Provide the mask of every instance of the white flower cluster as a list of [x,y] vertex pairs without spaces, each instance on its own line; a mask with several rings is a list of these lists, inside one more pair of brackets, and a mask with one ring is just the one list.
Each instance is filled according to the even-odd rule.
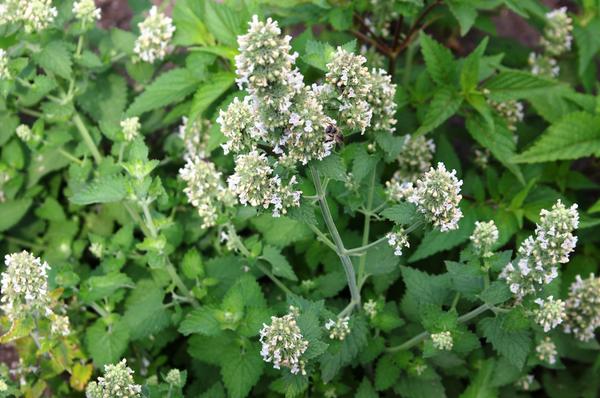
[[267,131],[261,121],[251,97],[247,96],[241,102],[238,97],[233,100],[226,110],[220,110],[219,116],[216,121],[221,125],[221,130],[227,139],[226,143],[222,145],[225,155],[231,152],[238,153],[248,151],[252,149],[258,142],[267,140]]
[[579,219],[576,203],[567,209],[559,199],[549,212],[546,208],[540,212],[540,221],[535,231],[535,236],[528,237],[520,246],[518,252],[519,258],[515,265],[511,263],[507,264],[500,275],[500,278],[505,279],[518,300],[529,294],[537,292],[544,284],[548,284],[558,276],[558,264],[569,262],[569,255],[574,249],[578,239],[571,233],[578,227]]
[[401,256],[403,252],[402,251],[404,247],[409,248],[410,244],[408,240],[408,236],[405,231],[403,227],[397,227],[386,235],[389,244],[394,250],[394,254],[397,256]]
[[558,353],[555,345],[551,338],[546,336],[536,347],[537,356],[540,361],[549,363],[551,365],[555,365]]
[[197,156],[193,156],[188,158],[184,167],[179,170],[179,174],[187,185],[183,192],[187,195],[189,203],[196,207],[199,215],[202,219],[202,227],[207,228],[216,225],[217,219],[221,211],[223,206],[232,206],[236,203],[232,192],[226,187],[221,177],[221,173],[217,171],[213,163]]
[[22,23],[26,33],[30,33],[39,32],[45,29],[51,24],[57,16],[58,12],[56,8],[52,6],[52,0],[5,0],[0,6],[0,25],[11,23]]
[[516,131],[517,127],[515,126],[519,123],[523,121],[524,115],[523,108],[524,110],[523,103],[513,100],[506,101],[502,102],[498,102],[488,99],[488,102],[505,121],[508,128],[512,131]]
[[0,308],[12,322],[29,316],[37,318],[44,317],[50,320],[52,334],[65,336],[70,333],[69,317],[56,314],[53,309],[53,304],[48,291],[47,273],[50,269],[49,265],[26,251],[5,255],[5,262],[6,268],[1,277],[1,291],[2,295]]
[[165,377],[165,381],[169,384],[176,387],[183,387],[182,379],[180,370],[178,369],[171,369],[167,374]]
[[299,314],[297,308],[290,306],[290,312],[282,317],[271,316],[271,325],[263,324],[263,328],[260,331],[260,341],[262,345],[261,355],[264,361],[269,363],[272,362],[275,369],[280,369],[282,366],[290,369],[292,374],[300,373],[306,375],[305,364],[302,356],[308,347],[308,341],[304,339],[301,331],[296,322],[296,318]]
[[600,279],[591,274],[589,278],[583,279],[578,275],[570,287],[570,291],[566,303],[566,320],[564,324],[564,330],[568,333],[573,333],[576,338],[582,341],[588,341],[594,339],[594,332],[596,328],[600,327]]
[[79,0],[74,3],[72,9],[74,16],[84,24],[90,24],[97,20],[101,20],[101,9],[96,6],[94,0]]
[[39,137],[36,136],[28,125],[22,124],[16,128],[16,134],[23,142],[28,143],[34,143],[39,141]]
[[124,119],[120,123],[123,134],[125,140],[129,142],[133,141],[139,134],[141,127],[141,125],[139,121],[139,117],[132,117]]
[[22,317],[30,315],[47,316],[52,315],[51,304],[51,300],[48,294],[47,277],[47,271],[51,269],[47,263],[25,251],[11,254],[5,256],[5,260],[6,270],[2,273],[1,286],[2,290],[1,307],[10,320],[14,321]]
[[323,93],[332,94],[338,99],[338,110],[340,114],[340,119],[343,123],[342,127],[353,131],[358,130],[363,134],[370,125],[373,111],[367,99],[371,90],[371,76],[368,69],[365,65],[366,61],[365,57],[351,53],[340,47],[338,47],[331,61],[327,65],[328,71],[326,75],[326,81],[327,85]]
[[460,193],[462,181],[457,179],[455,170],[447,171],[445,165],[440,162],[435,170],[432,166],[416,183],[414,188],[406,200],[416,205],[418,209],[433,226],[443,232],[456,229],[458,228],[458,223],[463,215],[459,205],[462,196]]
[[346,317],[337,318],[337,320],[330,319],[325,323],[324,328],[328,331],[330,339],[343,341],[350,333],[349,320],[350,319],[347,315]]
[[431,339],[434,347],[439,350],[446,350],[450,351],[453,347],[453,339],[452,335],[450,331],[441,331],[443,332],[435,333],[431,333]]
[[391,180],[386,182],[386,192],[391,201],[399,201],[407,197],[410,193],[413,187],[413,183],[417,181],[419,177],[430,169],[435,149],[435,144],[432,139],[428,139],[424,136],[412,137],[406,134],[404,143],[400,152],[397,158],[398,169],[394,174]]
[[13,174],[10,168],[4,164],[0,162],[0,203],[2,203],[6,201],[6,195],[4,191],[4,185],[12,179]]
[[372,110],[372,114],[370,126],[374,131],[383,131],[392,133],[396,130],[395,126],[397,122],[395,116],[397,108],[397,104],[395,100],[396,85],[392,83],[391,77],[384,69],[372,69],[370,75],[370,89],[367,95],[367,100]]
[[369,317],[371,319],[375,318],[376,314],[377,315],[378,311],[377,309],[378,305],[376,301],[372,299],[370,299],[363,304],[363,308],[365,312]]
[[104,365],[104,377],[98,377],[97,382],[93,381],[89,383],[86,389],[86,398],[137,398],[141,397],[141,386],[135,383],[132,375],[134,372],[127,366],[125,358],[117,364]]
[[0,80],[8,80],[12,78],[12,75],[10,71],[8,66],[9,62],[9,58],[8,54],[4,49],[0,49]]
[[493,221],[483,222],[477,221],[475,224],[475,228],[470,238],[470,239],[477,254],[485,258],[493,255],[491,248],[497,243],[499,237],[499,233],[498,229]]
[[545,52],[553,56],[559,56],[571,50],[572,40],[573,21],[567,14],[567,7],[562,7],[546,13],[546,25],[541,39],[541,43],[545,50]]
[[209,132],[211,125],[211,121],[204,119],[198,119],[191,122],[187,117],[183,117],[180,125],[178,129],[178,136],[183,142],[185,150],[183,157],[185,160],[195,156],[202,158],[208,158],[208,141],[210,137]]
[[546,13],[546,25],[540,42],[544,49],[544,54],[530,53],[528,61],[531,67],[532,74],[553,77],[558,76],[560,69],[555,58],[571,50],[573,25],[572,20],[567,14],[567,8],[563,7]]
[[546,300],[538,298],[534,302],[540,306],[533,311],[534,319],[536,323],[543,327],[544,332],[548,332],[562,323],[566,316],[565,307],[565,302],[559,299],[554,300],[553,296],[549,296]]
[[294,206],[299,206],[301,191],[294,191],[293,187],[296,183],[296,179],[294,175],[286,186],[283,184],[281,178],[275,174],[265,154],[254,150],[246,154],[241,154],[236,157],[235,162],[235,173],[228,178],[229,189],[237,195],[241,204],[255,206],[260,206],[266,209],[272,206],[273,216],[276,217],[286,213],[288,208]]
[[523,376],[515,382],[515,385],[519,388],[524,391],[528,391],[532,388],[534,383],[535,383],[535,379],[533,375],[529,374]]
[[171,19],[162,13],[159,13],[157,7],[153,6],[150,11],[148,16],[145,20],[138,24],[140,30],[140,34],[135,42],[134,51],[144,62],[153,63],[157,60],[161,60],[165,57],[175,29]]

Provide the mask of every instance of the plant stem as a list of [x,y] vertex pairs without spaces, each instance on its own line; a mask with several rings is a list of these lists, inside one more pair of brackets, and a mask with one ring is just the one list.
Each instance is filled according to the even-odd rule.
[[[418,344],[422,341],[429,337],[429,332],[425,331],[399,345],[392,347],[388,347],[385,351],[389,353],[405,350],[407,350]],[[458,323],[465,323],[476,317],[486,311],[496,308],[488,304],[484,304],[463,315],[458,318]]]
[[109,314],[105,309],[100,306],[95,302],[91,302],[89,305],[102,317],[106,317],[110,315]]
[[308,224],[310,229],[318,236],[318,240],[322,241],[326,245],[333,250],[337,252],[337,248],[334,243],[329,240],[325,234],[318,228],[312,224]]
[[[367,201],[367,205],[368,211],[365,215],[363,230],[362,243],[363,247],[367,246],[369,242],[371,215],[370,211],[372,210],[373,205],[374,189],[376,173],[376,168],[374,168],[371,174],[371,177]],[[366,270],[366,256],[362,256],[359,260],[358,275],[358,280],[361,280],[365,274]]]
[[102,159],[102,156],[99,151],[90,134],[78,113],[75,113],[73,117],[74,122],[76,126],[86,145],[90,151],[96,163],[100,163]]
[[294,293],[278,278],[259,262],[257,262],[256,265],[259,270],[263,273],[277,286],[285,293],[288,295],[293,295]]
[[[351,249],[346,250],[346,254],[364,254],[364,252],[370,248],[375,246],[382,242],[386,241],[388,236],[384,236],[374,241],[363,246],[358,247]],[[359,270],[359,280],[361,275]]]
[[318,172],[312,165],[310,171],[313,182],[315,186],[321,211],[326,225],[332,238],[337,250],[336,251],[343,265],[351,295],[351,299],[349,313],[356,306],[360,305],[361,299],[352,262],[345,249],[327,203],[325,195],[325,191],[322,186]]

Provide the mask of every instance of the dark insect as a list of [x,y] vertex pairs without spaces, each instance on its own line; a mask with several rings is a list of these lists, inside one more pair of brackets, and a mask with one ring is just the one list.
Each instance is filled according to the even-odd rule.
[[343,137],[338,128],[334,124],[330,124],[326,127],[325,131],[325,135],[326,134],[329,140],[333,141],[337,144],[342,144],[343,142]]

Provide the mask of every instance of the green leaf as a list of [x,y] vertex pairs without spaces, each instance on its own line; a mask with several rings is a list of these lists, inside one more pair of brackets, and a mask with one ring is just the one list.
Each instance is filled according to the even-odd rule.
[[259,347],[253,344],[245,349],[225,350],[222,360],[221,374],[226,388],[231,398],[243,398],[249,395],[252,388],[258,381],[264,370],[264,363],[259,354]]
[[117,272],[113,272],[106,275],[94,276],[89,277],[84,283],[81,289],[80,296],[83,302],[90,303],[99,299],[110,296],[119,289],[129,286],[133,284],[132,280],[125,274]]
[[214,39],[206,27],[201,18],[203,13],[202,2],[187,0],[178,0],[175,4],[173,11],[173,22],[176,28],[174,39],[174,44],[185,46],[199,45],[206,46],[214,43]]
[[583,77],[586,70],[600,49],[600,43],[597,39],[600,35],[600,19],[595,18],[587,21],[590,21],[585,25],[575,24],[573,32],[577,46],[578,54],[578,70],[579,76]]
[[379,398],[379,394],[376,392],[368,378],[364,377],[362,381],[357,390],[355,396],[355,398]]
[[322,356],[320,361],[321,365],[321,375],[324,382],[327,383],[333,379],[342,367],[351,363],[357,356],[360,351],[365,347],[367,343],[368,327],[363,317],[353,317],[350,321],[350,334],[339,344],[331,345],[328,351]]
[[406,288],[407,294],[412,296],[416,300],[418,304],[428,305],[430,304],[440,306],[446,301],[451,294],[451,288],[450,279],[448,274],[440,275],[431,275],[425,272],[409,267],[401,266],[402,275]]
[[237,48],[237,37],[245,33],[247,27],[245,23],[247,18],[247,14],[246,10],[232,10],[228,4],[213,1],[204,1],[204,22],[212,35],[220,42],[233,48]]
[[201,115],[207,108],[231,87],[235,80],[235,74],[228,72],[220,72],[211,76],[208,81],[201,84],[194,95],[191,108],[190,115],[190,119],[196,119],[196,117]]
[[33,81],[25,94],[20,97],[20,102],[25,106],[29,107],[34,105],[44,98],[44,97],[58,86],[55,80],[45,75],[38,75],[34,77]]
[[500,304],[512,298],[512,293],[506,284],[502,281],[494,281],[480,294],[480,298],[487,304],[491,305],[495,305]]
[[404,398],[415,398],[446,397],[444,386],[441,381],[441,378],[433,370],[428,369],[420,376],[407,375],[401,377],[395,386],[394,391]]
[[397,224],[404,225],[410,225],[417,221],[420,217],[420,216],[415,205],[411,203],[405,202],[400,203],[388,208],[381,212],[381,215]]
[[435,93],[426,113],[423,121],[421,125],[413,135],[416,136],[426,134],[439,126],[458,111],[464,99],[456,93],[454,89],[449,87],[442,87]]
[[535,163],[568,159],[576,159],[592,155],[596,156],[600,156],[600,116],[591,114],[584,112],[575,112],[567,115],[544,131],[539,139],[527,150],[513,159],[517,162],[524,163]]
[[479,73],[480,63],[488,43],[487,37],[480,42],[480,43],[476,49],[467,57],[465,59],[461,70],[460,81],[463,93],[468,94],[476,88],[479,80]]
[[479,324],[487,341],[491,344],[497,352],[509,360],[510,363],[520,369],[523,368],[531,347],[531,339],[529,331],[525,329],[513,327],[510,314],[501,314],[495,317],[482,319]]
[[450,261],[446,261],[445,264],[450,276],[454,290],[463,294],[467,298],[472,300],[484,289],[484,281],[483,274],[479,266],[458,263]]
[[25,215],[30,207],[32,203],[32,199],[17,199],[13,200],[4,202],[0,202],[0,231],[5,231],[9,229],[18,223]]
[[305,52],[301,59],[307,64],[312,66],[324,72],[328,72],[327,64],[332,58],[335,51],[334,47],[329,44],[313,40],[308,40],[306,44]]
[[280,250],[272,246],[266,245],[263,251],[262,258],[267,261],[272,265],[272,271],[274,275],[289,279],[293,281],[297,281],[298,279],[294,272],[292,267],[284,256],[282,255]]
[[346,181],[346,167],[342,159],[338,154],[332,154],[319,161],[315,161],[314,164],[315,169],[323,176],[338,181]]
[[448,2],[448,6],[451,12],[459,23],[460,27],[460,32],[461,36],[465,36],[473,25],[477,17],[477,11],[472,1],[468,0],[451,0]]
[[52,221],[65,221],[66,217],[63,209],[56,199],[51,197],[47,197],[43,204],[36,209],[35,210],[35,215],[41,218]]
[[124,199],[126,195],[125,179],[120,176],[104,176],[106,177],[101,177],[85,185],[74,193],[69,199],[72,203],[79,205],[87,205],[97,203],[105,203],[118,202]]
[[173,69],[161,75],[152,83],[136,98],[127,111],[127,116],[133,116],[180,101],[197,89],[199,82],[193,74],[186,69],[178,68],[180,69]]
[[426,65],[428,73],[435,82],[441,85],[453,84],[455,80],[455,63],[452,54],[449,49],[440,44],[429,36],[421,32],[420,37],[421,49]]
[[196,335],[191,336],[188,340],[188,352],[190,356],[202,362],[214,365],[220,366],[224,359],[223,350],[236,344],[236,337],[231,331],[214,336]]
[[464,210],[464,217],[458,222],[458,229],[446,232],[442,232],[436,229],[426,232],[424,237],[420,244],[408,260],[409,263],[423,259],[441,251],[447,250],[466,242],[469,238],[474,228],[475,216],[473,209]]
[[400,257],[394,254],[394,249],[386,242],[382,242],[368,249],[366,255],[366,265],[365,270],[367,274],[374,275],[381,275],[389,273],[396,269],[400,261]]
[[560,87],[560,83],[552,79],[531,74],[527,72],[512,70],[508,70],[499,73],[486,81],[483,87],[490,91],[489,97],[497,101],[505,101],[526,98],[531,95],[543,94],[548,95],[552,92],[551,89],[556,89]]
[[129,337],[127,326],[122,321],[117,321],[108,326],[105,325],[103,320],[99,318],[92,326],[87,328],[85,334],[85,342],[87,350],[90,354],[96,367],[102,367],[103,365],[116,363],[121,359],[128,345]]
[[170,323],[170,315],[163,305],[164,293],[163,289],[151,280],[141,280],[127,299],[125,305],[125,312],[123,317],[123,321],[127,326],[131,339],[135,340],[156,334],[168,327]]
[[381,391],[385,390],[393,386],[397,381],[401,373],[401,369],[396,362],[394,356],[388,354],[383,356],[378,360],[375,371],[375,386],[376,390]]
[[311,238],[313,235],[312,231],[303,223],[286,217],[275,218],[268,214],[264,214],[254,218],[250,221],[257,230],[262,233],[266,243],[278,247],[284,247],[294,242]]
[[65,79],[71,78],[72,72],[72,67],[71,54],[68,48],[68,44],[62,41],[53,41],[43,47],[41,52],[34,54],[33,58],[37,63],[49,73],[55,74]]
[[214,315],[214,310],[205,306],[194,309],[186,315],[186,317],[182,322],[178,330],[182,334],[186,336],[195,333],[197,333],[208,336],[215,336],[221,332],[220,324]]

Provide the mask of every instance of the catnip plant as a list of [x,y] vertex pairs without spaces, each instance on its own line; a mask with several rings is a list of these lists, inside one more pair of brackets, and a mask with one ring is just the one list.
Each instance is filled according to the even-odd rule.
[[0,359],[0,397],[176,398],[191,397],[421,397],[596,396],[599,390],[597,330],[600,326],[599,217],[597,72],[599,8],[590,1],[576,1],[559,8],[535,1],[388,0],[291,2],[189,0],[104,2],[89,0],[6,0],[0,3],[0,246],[4,260],[0,270]]

